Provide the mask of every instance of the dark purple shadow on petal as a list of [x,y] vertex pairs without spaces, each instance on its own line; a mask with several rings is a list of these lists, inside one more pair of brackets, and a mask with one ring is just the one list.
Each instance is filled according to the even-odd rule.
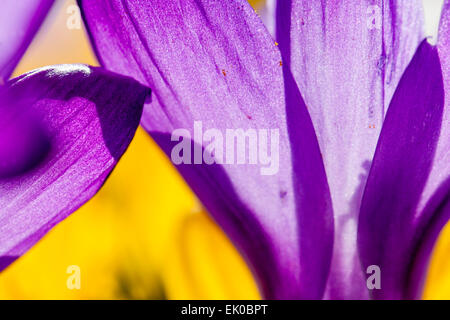
[[330,193],[322,157],[310,116],[300,92],[289,68],[290,62],[290,41],[291,19],[284,16],[287,12],[291,12],[292,6],[292,1],[277,1],[276,6],[277,21],[276,26],[276,36],[283,59],[283,73],[285,84],[286,106],[286,115],[292,150],[293,167],[295,172],[294,179],[295,195],[298,220],[300,257],[301,261],[300,280],[301,286],[299,296],[305,299],[321,299],[323,296],[331,264],[334,237],[333,212]]
[[408,277],[415,248],[415,240],[418,235],[415,223],[416,208],[431,169],[441,126],[444,104],[444,96],[442,74],[437,49],[424,40],[421,44],[399,83],[390,105],[380,136],[362,201],[358,227],[358,246],[364,272],[369,265],[378,265],[381,269],[381,290],[371,290],[371,296],[376,299],[400,299],[405,298],[408,285]]
[[276,38],[279,43],[279,47],[285,64],[290,65],[291,56],[291,43],[290,39],[291,33],[290,34],[291,26],[291,21],[290,16],[292,8],[292,0],[286,0],[284,1],[276,1]]
[[[221,165],[216,164],[206,165],[181,164],[175,166],[188,184],[198,196],[207,210],[212,213],[220,212],[222,214],[212,216],[232,240],[246,260],[250,262],[250,268],[258,279],[268,281],[259,281],[260,290],[265,299],[277,299],[288,298],[292,288],[283,288],[284,283],[289,284],[288,274],[284,274],[279,268],[279,264],[270,257],[277,256],[273,252],[273,246],[261,225],[250,212],[251,212],[240,199]],[[171,140],[171,136],[165,133],[151,132],[151,136],[166,154],[170,155],[173,148],[178,142]],[[191,140],[191,146],[200,147],[204,153],[204,148]]]
[[300,262],[301,260],[299,297],[303,299],[321,299],[323,296],[330,268],[332,255],[334,234],[333,213],[331,198],[322,157],[311,119],[305,104],[289,68],[284,65],[283,72],[285,84],[286,106],[286,115],[289,138],[291,143],[293,168],[294,172],[293,179],[298,223]]
[[0,256],[0,272],[2,271],[8,266],[15,261],[18,257],[16,256]]
[[3,104],[0,97],[0,175],[0,179],[20,175],[32,169],[45,159],[51,148],[50,138],[39,118],[22,107],[14,108],[14,110]]
[[[331,261],[333,241],[333,224],[331,200],[318,145],[308,113],[292,76],[288,73],[285,81],[290,84],[286,89],[288,129],[292,148],[295,176],[294,184],[296,192],[295,196],[299,220],[301,269],[300,274],[300,287],[294,288],[289,284],[299,281],[290,278],[291,274],[283,272],[278,263],[270,257],[276,257],[273,246],[263,228],[240,199],[221,165],[197,165],[187,164],[175,165],[193,190],[203,202],[208,212],[222,214],[212,216],[223,228],[250,264],[251,269],[258,279],[262,295],[268,299],[286,299],[294,297],[305,299],[320,299],[323,294]],[[152,137],[166,154],[170,154],[177,141],[171,141],[171,135],[158,132],[150,132]],[[191,139],[191,145],[195,144]],[[202,146],[196,145],[203,150]]]
[[406,296],[407,299],[420,299],[422,293],[426,278],[427,271],[433,249],[440,233],[450,218],[450,178],[444,181],[428,202],[423,212],[423,216],[432,216],[428,224],[422,227],[423,233],[417,238],[416,247],[411,269]]

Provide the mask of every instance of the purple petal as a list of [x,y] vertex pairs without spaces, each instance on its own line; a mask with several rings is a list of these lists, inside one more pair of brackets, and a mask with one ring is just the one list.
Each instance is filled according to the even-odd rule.
[[[139,123],[143,104],[148,90],[133,80],[103,70],[82,65],[61,65],[36,70],[9,81],[0,93],[0,115],[15,115],[10,117],[12,121],[6,129],[0,122],[0,147],[13,151],[11,157],[6,160],[7,164],[0,167],[5,172],[10,173],[0,178],[0,271],[26,251],[35,243],[52,227],[86,202],[97,192],[129,144]],[[15,158],[23,155],[32,157],[32,166],[19,165],[19,172],[13,161],[24,162],[19,158]],[[24,148],[34,141],[41,141],[43,150],[35,149],[28,151]],[[12,147],[9,138],[19,142],[16,148]],[[28,129],[25,124],[32,124],[34,129]],[[25,133],[25,139],[19,134],[22,129]],[[0,149],[0,155],[5,156],[4,150]],[[32,132],[38,132],[36,136],[32,138]],[[12,111],[17,108],[19,114]],[[26,115],[20,116],[24,110]]]
[[333,257],[326,298],[368,298],[365,278],[360,267],[356,242],[357,224],[360,201],[386,110],[399,79],[422,39],[422,16],[420,0],[386,1],[377,0],[349,1],[318,1],[284,0],[277,3],[277,38],[285,63],[289,64],[310,113],[318,138],[323,157],[332,196],[335,222],[335,233]]
[[445,104],[441,129],[430,173],[417,208],[418,215],[416,224],[418,230],[423,232],[422,238],[422,242],[418,244],[418,251],[417,256],[414,261],[414,269],[411,276],[408,294],[411,297],[416,298],[420,296],[425,278],[430,256],[438,235],[450,217],[450,103],[450,1],[447,0],[444,5],[442,13],[439,31],[437,47],[442,69],[445,94]]
[[410,283],[409,272],[416,250],[417,243],[422,236],[420,211],[416,211],[418,204],[433,165],[442,122],[444,106],[444,92],[440,62],[437,49],[424,40],[404,74],[393,97],[384,122],[368,179],[361,206],[358,235],[359,249],[364,270],[371,265],[378,265],[381,270],[381,289],[372,291],[371,296],[377,299],[396,299],[409,298],[407,290]]
[[0,85],[2,85],[9,77],[30,43],[41,24],[54,1],[55,0],[2,0],[0,6]]
[[247,164],[235,165],[178,165],[179,170],[215,219],[221,225],[251,264],[266,298],[320,298],[323,293],[331,256],[333,226],[328,187],[314,131],[304,103],[292,78],[282,66],[279,52],[266,28],[246,1],[218,1],[200,0],[166,1],[111,1],[103,3],[92,1],[80,1],[85,20],[102,64],[114,71],[134,77],[154,89],[153,102],[145,106],[142,124],[169,156],[175,143],[169,140],[174,129],[184,128],[193,136],[194,120],[202,121],[203,131],[214,127],[224,134],[226,129],[279,129],[279,171],[273,175],[261,175],[260,166]]

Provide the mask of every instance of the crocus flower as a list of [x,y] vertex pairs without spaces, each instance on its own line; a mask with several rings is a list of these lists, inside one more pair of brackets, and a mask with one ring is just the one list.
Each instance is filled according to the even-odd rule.
[[[154,94],[144,107],[141,124],[168,155],[172,149],[171,132],[180,127],[193,132],[194,121],[201,120],[205,128],[278,128],[280,133],[280,169],[277,175],[261,176],[258,168],[251,165],[179,165],[178,169],[210,213],[232,239],[249,263],[258,280],[262,294],[267,298],[416,298],[419,294],[433,244],[449,213],[448,120],[448,37],[449,1],[445,5],[438,43],[435,48],[422,39],[420,3],[415,1],[364,1],[358,2],[280,1],[277,6],[276,43],[252,8],[244,0],[228,1],[191,0],[181,1],[112,1],[79,1],[97,54],[103,66],[112,71],[132,77],[153,90]],[[6,205],[18,203],[30,211],[0,213],[8,226],[0,230],[0,259],[5,260],[5,244],[18,256],[53,225],[88,199],[100,186],[95,175],[99,156],[95,153],[81,161],[85,166],[76,171],[76,183],[68,184],[69,177],[62,175],[62,183],[45,184],[27,192],[27,185],[13,175],[13,183],[1,188],[21,198],[2,197]],[[11,82],[8,92],[31,94],[18,85],[29,81],[31,87],[54,75],[45,70]],[[45,161],[40,170],[26,168],[26,175],[52,182],[58,168]],[[88,140],[88,145],[97,146],[121,134],[90,135],[79,126],[70,132]],[[366,286],[366,268],[374,265],[381,267],[382,287],[374,290]],[[367,24],[367,9],[375,10],[382,9],[381,26]],[[43,128],[50,127],[49,137],[54,137],[58,124],[44,122]],[[129,109],[118,114],[108,114],[108,119],[125,118]],[[127,87],[122,98],[133,99],[125,94],[136,89]],[[50,151],[45,159],[60,159]],[[68,161],[62,173],[72,172]],[[36,198],[26,202],[31,191]],[[84,115],[82,111],[76,122],[82,122]],[[94,181],[94,188],[88,188],[90,178]],[[26,240],[26,247],[20,243],[21,237]],[[45,111],[58,114],[56,108]],[[77,140],[68,140],[65,147]]]
[[[94,47],[102,65],[113,71],[133,77],[154,90],[152,102],[145,105],[141,124],[169,156],[173,144],[170,140],[171,131],[184,127],[193,133],[193,122],[200,119],[207,128],[280,128],[280,172],[275,176],[260,176],[258,170],[250,165],[235,166],[179,165],[178,169],[211,214],[227,233],[250,263],[265,298],[415,298],[419,296],[428,258],[435,239],[448,214],[448,108],[444,108],[445,91],[448,86],[448,1],[445,6],[437,46],[430,46],[422,32],[422,9],[420,1],[365,1],[359,2],[279,1],[277,6],[276,43],[251,7],[244,1],[111,1],[105,2],[79,1]],[[382,285],[380,289],[368,289],[366,269],[373,264],[381,269]],[[381,15],[370,20],[370,13],[378,10]]]

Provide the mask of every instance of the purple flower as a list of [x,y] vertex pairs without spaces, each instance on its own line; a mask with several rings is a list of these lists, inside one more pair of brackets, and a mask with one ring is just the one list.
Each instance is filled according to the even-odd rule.
[[[96,193],[128,146],[138,126],[144,101],[149,91],[134,80],[102,69],[81,65],[58,65],[39,69],[10,80],[0,87],[0,271],[31,247],[52,227],[82,205]],[[10,28],[16,25],[16,37],[0,42],[1,46],[8,48],[10,43],[16,47],[15,53],[0,61],[0,71],[7,78],[22,54],[39,24],[32,19],[33,23],[24,20],[0,21]],[[39,22],[49,8],[50,1],[24,1],[38,10],[28,17],[40,16]],[[18,2],[8,0],[0,5],[2,14],[6,17],[13,16]]]
[[[450,212],[450,134],[449,130],[450,0],[445,1],[437,46],[431,46],[423,36],[421,1],[311,1],[291,0],[279,1],[276,10],[276,43],[252,8],[245,0],[222,1],[200,0],[110,1],[78,1],[94,47],[102,65],[110,70],[133,78],[153,90],[152,99],[145,104],[140,122],[169,157],[174,143],[170,136],[175,129],[184,128],[193,133],[194,121],[202,121],[204,128],[279,129],[279,174],[263,176],[255,165],[177,165],[178,169],[211,214],[239,248],[254,272],[264,297],[277,299],[364,298],[387,299],[419,298],[432,247]],[[0,262],[8,258],[4,248],[22,248],[14,252],[17,257],[54,224],[69,214],[94,194],[106,177],[100,160],[122,136],[117,157],[109,158],[109,170],[124,150],[134,132],[140,112],[133,108],[144,94],[132,85],[120,85],[109,91],[124,94],[117,101],[119,112],[98,112],[97,123],[106,118],[103,135],[88,133],[86,106],[48,107],[43,111],[52,122],[42,127],[52,129],[42,136],[64,140],[62,150],[76,150],[66,156],[52,153],[53,141],[42,165],[26,172],[30,179],[23,182],[16,176],[0,184],[7,196],[0,195],[0,222]],[[46,79],[58,78],[40,92],[48,102],[48,88],[58,87],[58,103],[79,102],[67,97],[73,89],[57,85],[70,81],[63,76],[50,77],[51,69],[22,77],[33,91]],[[93,90],[84,101],[101,100],[94,105],[105,105],[104,95],[82,71],[78,71],[77,82],[83,92]],[[374,265],[381,270],[381,288],[369,288],[367,270],[373,270]],[[67,111],[73,108],[78,116],[68,131],[60,129]],[[14,92],[28,99],[30,95],[24,84]],[[81,139],[89,149],[69,148]],[[9,92],[22,84],[19,79],[11,82]],[[26,237],[27,247],[17,241]],[[61,177],[61,183],[54,183],[54,176]],[[96,154],[97,147],[105,153]]]

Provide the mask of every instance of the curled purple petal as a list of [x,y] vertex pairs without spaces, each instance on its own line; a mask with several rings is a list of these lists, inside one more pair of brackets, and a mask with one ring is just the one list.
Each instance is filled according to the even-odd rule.
[[[14,156],[31,156],[34,161],[31,167],[0,177],[0,270],[25,252],[51,228],[86,202],[97,192],[129,144],[138,126],[148,89],[133,80],[104,70],[83,65],[60,65],[35,70],[7,82],[0,95],[0,112],[17,111],[11,128],[0,121],[0,139],[2,148],[12,149]],[[24,147],[40,136],[34,138],[30,136],[36,130],[45,134],[47,146],[43,156],[34,159],[42,150],[27,151]],[[26,138],[16,151],[12,146],[10,139],[23,139],[22,132]],[[0,168],[4,170],[14,168],[14,165],[7,164]],[[22,111],[31,117],[20,117]],[[26,127],[30,123],[35,126],[31,129]],[[4,156],[4,150],[0,150],[0,155]]]
[[0,85],[2,85],[9,77],[30,43],[45,17],[55,0],[2,0],[0,4]]
[[370,265],[380,266],[382,278],[382,288],[371,292],[372,297],[378,299],[400,299],[409,298],[407,290],[410,285],[410,272],[417,246],[423,231],[421,212],[417,208],[436,156],[436,149],[441,129],[444,107],[444,91],[441,68],[437,49],[424,40],[404,74],[393,97],[384,122],[362,200],[358,233],[359,250],[364,271]]
[[[267,298],[322,298],[330,263],[333,234],[333,225],[329,191],[318,145],[307,110],[292,76],[282,63],[280,54],[272,38],[247,1],[220,1],[198,0],[169,1],[158,0],[145,2],[131,1],[79,1],[93,43],[102,64],[113,71],[132,76],[153,89],[152,103],[145,105],[142,124],[169,156],[176,142],[170,141],[174,129],[183,129],[193,138],[195,133],[195,121],[201,122],[203,130],[215,129],[223,133],[228,129],[279,130],[279,162],[273,175],[261,175],[260,166],[249,164],[181,164],[176,166],[208,210],[236,244],[257,276],[263,295]],[[207,144],[195,139],[197,150],[204,151]]]

